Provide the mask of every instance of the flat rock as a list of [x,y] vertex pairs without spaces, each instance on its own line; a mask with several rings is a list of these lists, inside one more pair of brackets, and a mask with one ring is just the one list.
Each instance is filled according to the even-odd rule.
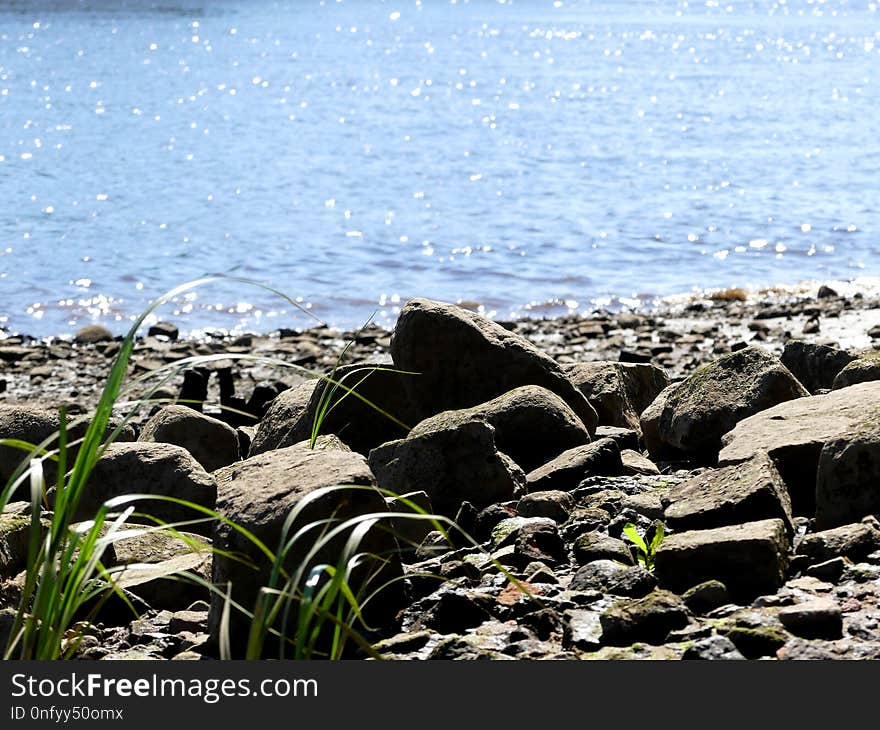
[[813,533],[806,535],[797,546],[796,555],[808,558],[812,564],[823,563],[838,557],[845,557],[855,561],[862,560],[876,550],[880,549],[880,531],[870,524],[862,523],[855,523]]
[[622,600],[603,612],[600,617],[603,643],[622,647],[639,641],[657,645],[665,643],[670,631],[686,627],[690,620],[690,615],[686,607],[679,597],[669,591],[655,590],[644,598]]
[[566,450],[556,458],[529,473],[526,478],[528,491],[532,492],[553,490],[570,491],[578,487],[583,480],[592,476],[613,476],[622,474],[622,465],[619,447],[612,439],[601,439],[588,444]]

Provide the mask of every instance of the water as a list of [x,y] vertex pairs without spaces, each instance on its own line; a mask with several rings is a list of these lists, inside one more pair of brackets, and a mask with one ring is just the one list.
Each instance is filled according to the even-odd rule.
[[[39,335],[63,333],[96,319],[120,333],[152,297],[189,279],[216,273],[260,280],[285,291],[333,325],[358,325],[377,309],[380,321],[411,295],[477,302],[496,315],[582,311],[611,297],[668,295],[697,287],[752,286],[876,273],[878,258],[878,70],[880,63],[880,13],[875,2],[848,1],[520,0],[515,2],[186,0],[6,0],[0,14],[0,326]],[[181,298],[160,313],[189,330],[218,327],[262,330],[310,324],[279,297],[243,286],[224,283]]]

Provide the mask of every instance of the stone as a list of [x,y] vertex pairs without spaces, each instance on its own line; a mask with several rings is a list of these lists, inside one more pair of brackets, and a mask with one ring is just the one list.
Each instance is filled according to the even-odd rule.
[[641,566],[625,565],[615,560],[602,559],[592,561],[579,568],[572,578],[568,590],[579,591],[599,591],[603,593],[636,598],[641,598],[653,591],[657,582],[653,575]]
[[780,361],[805,387],[809,392],[814,394],[818,391],[831,389],[836,377],[849,363],[855,359],[854,355],[844,350],[826,345],[812,343],[801,340],[792,339],[786,342]]
[[816,525],[818,529],[824,529],[857,521],[868,515],[880,515],[880,413],[867,414],[861,423],[852,427],[835,438],[826,441],[820,453],[816,479]]
[[722,635],[714,634],[710,636],[699,639],[686,649],[681,660],[745,660],[745,658],[730,639]]
[[639,430],[639,417],[642,412],[670,382],[667,373],[661,368],[651,364],[603,361],[571,364],[565,369],[570,379],[584,395],[597,412],[599,425]]
[[876,381],[880,380],[880,350],[874,349],[862,353],[842,368],[834,379],[831,389],[836,390],[860,383]]
[[249,456],[254,456],[270,450],[292,446],[309,438],[312,424],[306,416],[310,401],[318,384],[318,380],[309,380],[282,392],[269,404],[265,414],[258,425],[249,450]]
[[432,606],[415,622],[414,629],[430,629],[444,635],[462,633],[469,629],[473,628],[490,619],[491,615],[475,595],[455,590],[450,590],[440,594]]
[[586,428],[578,417],[559,396],[540,386],[523,386],[501,395],[491,401],[466,409],[442,412],[423,421],[414,428],[410,435],[415,436],[424,433],[455,428],[459,424],[475,420],[485,421],[495,429],[497,449],[512,458],[526,473],[557,457],[562,451],[590,443],[590,436]]
[[14,576],[26,568],[27,564],[31,519],[28,513],[12,514],[4,512],[0,516],[0,576],[9,577]]
[[594,651],[600,648],[603,642],[603,631],[599,612],[581,609],[573,609],[565,612],[563,619],[563,630],[562,647],[568,649],[575,649],[586,652]]
[[665,390],[657,397],[663,399],[657,408],[653,403],[642,415],[642,429],[649,452],[654,459],[663,456],[666,446],[685,453],[693,458],[711,463],[717,458],[723,436],[740,421],[780,403],[808,395],[807,391],[777,359],[758,347],[752,346],[723,356],[699,369],[671,390]]
[[818,639],[837,639],[842,637],[843,625],[841,609],[838,603],[832,598],[818,598],[809,601],[780,609],[778,617],[783,626],[792,634],[803,638]]
[[392,523],[394,534],[400,545],[419,546],[428,534],[436,529],[432,520],[427,517],[434,513],[429,496],[424,492],[412,492],[394,497],[386,497],[385,501],[389,512],[401,513],[401,517],[392,519]]
[[767,656],[774,656],[779,649],[783,647],[792,636],[783,629],[775,626],[766,625],[753,627],[743,626],[734,626],[723,631],[723,635],[735,645],[737,650],[747,659],[752,660]]
[[515,544],[516,554],[521,557],[524,565],[538,560],[548,565],[567,564],[568,560],[566,548],[555,525],[544,523],[534,523],[522,526],[518,531]]
[[113,340],[113,335],[111,331],[102,325],[95,324],[91,324],[78,329],[74,336],[74,342],[78,344],[96,344],[101,342],[105,342]]
[[808,558],[811,564],[815,565],[840,557],[845,557],[855,561],[862,560],[874,551],[880,548],[880,531],[871,525],[863,523],[856,523],[821,531],[806,535],[797,546],[796,555]]
[[669,487],[660,487],[648,491],[633,495],[628,495],[623,498],[621,504],[621,508],[631,510],[651,520],[662,520],[664,515],[665,507],[670,489]]
[[169,443],[184,447],[209,473],[239,460],[239,442],[235,429],[220,420],[204,415],[188,407],[177,405],[168,405],[159,410],[144,426],[138,438],[142,442]]
[[664,520],[671,529],[678,531],[706,529],[776,518],[783,520],[790,535],[794,533],[789,495],[787,489],[770,458],[765,454],[760,454],[749,460],[737,465],[704,472],[670,489],[667,495],[668,504],[664,513]]
[[[254,456],[215,472],[218,490],[216,511],[225,518],[248,531],[272,550],[279,549],[285,523],[294,507],[300,510],[287,531],[288,536],[299,536],[290,548],[286,569],[307,575],[309,565],[325,562],[336,565],[341,548],[352,531],[345,530],[314,553],[307,564],[302,561],[316,543],[320,531],[328,529],[327,519],[338,526],[349,520],[386,511],[384,497],[374,486],[374,478],[364,458],[355,452],[338,450],[311,450],[302,444]],[[266,556],[248,539],[225,522],[217,522],[214,533],[213,583],[222,587],[231,582],[232,599],[252,611],[260,589],[268,583],[271,566]],[[363,552],[381,557],[363,563],[363,573],[354,573],[350,581],[354,587],[374,588],[403,574],[396,541],[388,530],[377,524],[366,532],[360,548]],[[402,604],[399,581],[390,585],[370,606],[376,613],[371,618],[380,624],[386,623]],[[238,654],[247,635],[250,622],[233,610],[229,626],[234,652]],[[224,599],[212,593],[209,626],[213,641],[218,639]],[[257,568],[235,559],[235,553],[247,557]]]
[[420,374],[404,381],[411,401],[419,408],[422,419],[445,410],[468,408],[488,401],[515,388],[526,385],[542,386],[561,397],[578,416],[591,434],[595,431],[598,419],[595,410],[567,377],[563,369],[528,340],[483,317],[452,304],[417,298],[408,301],[401,310],[391,342],[391,352],[396,368]]
[[725,585],[718,580],[709,580],[692,587],[685,592],[682,597],[689,610],[698,615],[705,615],[718,608],[730,603],[730,597]]
[[556,490],[529,493],[516,504],[516,512],[525,517],[548,517],[558,523],[562,523],[566,521],[575,506],[575,502],[570,493]]
[[739,464],[762,452],[769,454],[788,489],[794,515],[814,516],[816,508],[816,480],[820,457],[825,443],[842,437],[851,431],[880,418],[880,382],[861,384],[819,395],[783,403],[742,421],[724,437],[719,459],[719,466]]
[[[114,443],[108,446],[92,471],[88,484],[82,493],[74,517],[77,522],[93,518],[104,502],[112,498],[132,494],[155,494],[187,501],[210,509],[214,509],[217,490],[213,477],[183,448],[175,445],[162,443],[132,442],[128,443]],[[203,518],[203,514],[182,505],[167,501],[146,499],[136,502],[137,511],[167,522],[175,522]],[[193,526],[194,531],[210,530],[209,526],[202,524]],[[54,504],[54,491],[49,493],[50,505]]]
[[734,599],[750,599],[762,594],[775,592],[784,582],[788,561],[789,541],[784,521],[778,519],[771,519],[739,525],[671,534],[661,543],[655,555],[655,574],[661,586],[680,592],[708,580],[719,580],[726,586]]
[[167,322],[157,322],[149,327],[148,332],[148,337],[163,337],[172,342],[177,341],[179,334],[179,330],[177,326]]
[[[208,600],[210,592],[204,583],[199,583],[181,576],[185,573],[195,574],[205,581],[210,581],[212,559],[210,549],[203,552],[192,552],[178,555],[158,562],[148,563],[135,563],[127,566],[117,576],[117,587],[136,596],[152,608],[175,611],[182,610],[198,600]],[[113,606],[113,612],[121,612],[121,607]]]
[[616,646],[625,646],[638,641],[656,645],[663,644],[671,631],[684,628],[690,621],[690,615],[685,605],[678,596],[663,590],[656,590],[643,598],[622,600],[604,611],[600,616],[603,643]]
[[526,476],[527,488],[530,493],[549,490],[570,491],[578,487],[583,480],[591,476],[615,476],[623,473],[619,447],[612,439],[602,439],[586,445],[566,450],[554,459],[532,471]]
[[425,491],[438,513],[453,517],[465,500],[478,508],[512,499],[522,493],[525,487],[525,475],[511,459],[496,449],[495,428],[481,420],[473,420],[458,424],[451,428],[428,432],[422,430],[403,439],[389,442],[370,451],[369,462],[380,487],[394,493],[413,491]]
[[630,566],[634,562],[630,550],[623,541],[605,534],[597,532],[588,532],[579,536],[574,542],[574,555],[579,565],[583,565],[598,560],[614,560]]
[[629,449],[630,450],[638,451],[640,447],[640,440],[641,436],[639,431],[634,429],[614,427],[612,426],[598,426],[594,435],[594,440],[598,440],[604,438],[610,438],[616,442],[621,450]]
[[639,475],[656,476],[660,475],[659,469],[652,461],[636,451],[626,449],[621,451],[622,475]]

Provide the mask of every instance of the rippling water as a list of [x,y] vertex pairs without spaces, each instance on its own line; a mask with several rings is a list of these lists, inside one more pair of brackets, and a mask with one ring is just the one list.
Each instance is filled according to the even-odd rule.
[[[6,0],[0,8],[0,325],[36,334],[62,333],[95,318],[117,331],[154,296],[188,279],[216,273],[258,279],[299,298],[330,323],[354,326],[378,310],[380,320],[410,295],[479,302],[491,313],[557,313],[617,297],[663,295],[704,287],[760,285],[876,273],[878,258],[878,70],[880,66],[880,13],[875,2],[832,0],[725,1],[621,0],[412,1],[122,0]],[[215,327],[262,329],[309,324],[280,299],[241,285],[208,287],[162,311],[187,329]]]

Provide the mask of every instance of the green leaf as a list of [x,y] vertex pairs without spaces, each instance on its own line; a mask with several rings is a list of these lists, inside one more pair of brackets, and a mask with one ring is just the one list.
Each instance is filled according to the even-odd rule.
[[665,528],[663,522],[657,522],[655,529],[655,533],[651,543],[651,553],[654,554],[665,538]]
[[641,553],[646,555],[648,552],[648,548],[644,540],[637,530],[633,523],[627,523],[623,529],[623,533],[641,552]]

